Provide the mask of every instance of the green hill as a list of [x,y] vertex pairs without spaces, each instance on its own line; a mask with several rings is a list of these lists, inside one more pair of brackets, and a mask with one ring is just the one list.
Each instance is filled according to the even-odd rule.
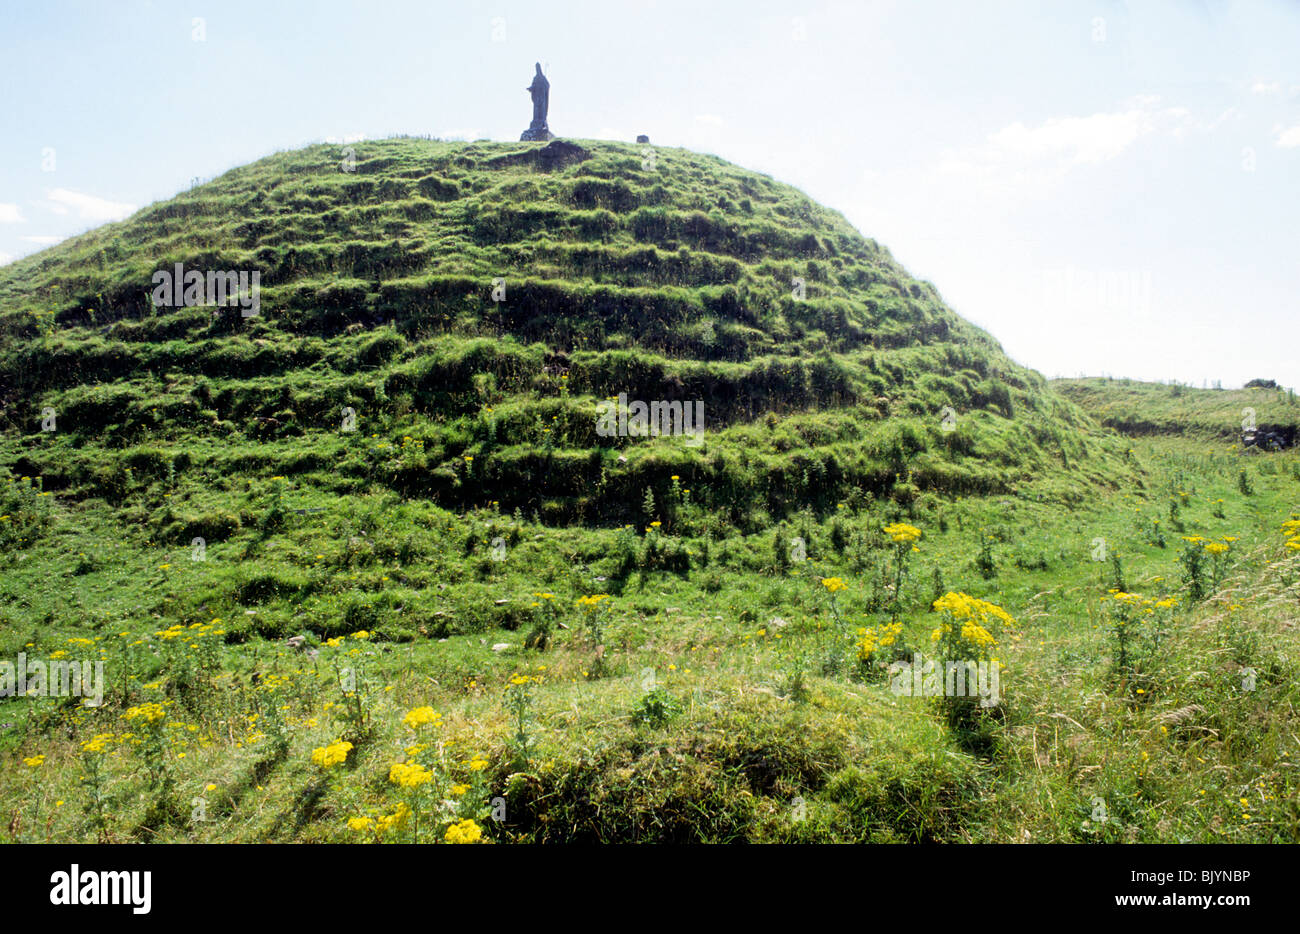
[[[1077,496],[1094,479],[1114,482],[1110,449],[1080,412],[1047,391],[1042,377],[1011,362],[991,338],[951,313],[931,285],[914,280],[878,245],[788,186],[686,150],[660,150],[652,168],[633,146],[586,142],[555,164],[533,160],[528,145],[460,144],[398,139],[365,144],[352,172],[343,171],[337,147],[317,146],[268,158],[0,270],[0,430],[27,440],[16,469],[72,496],[113,496],[102,449],[158,460],[181,443],[190,462],[223,474],[240,473],[241,441],[257,442],[259,468],[348,492],[374,483],[458,508],[495,502],[553,523],[632,522],[646,489],[665,495],[668,474],[687,475],[704,505],[746,530],[807,505],[824,512],[846,497],[1004,491],[1025,475],[1063,465],[1062,488]],[[667,441],[599,438],[596,402],[624,392],[629,400],[702,401],[707,441],[697,452]],[[236,308],[154,308],[151,277],[180,263],[187,270],[257,270],[261,281],[261,317],[243,319]],[[422,448],[417,457],[376,458],[368,438],[398,443],[407,435]],[[357,412],[357,437],[340,436],[343,408]],[[57,433],[40,432],[42,408],[58,412]],[[942,431],[945,405],[952,409],[956,431]],[[497,278],[504,279],[505,301],[491,299]]]
[[[330,145],[275,155],[0,270],[0,812],[7,841],[489,841],[1256,842],[1297,840],[1300,451],[1243,453],[1218,426],[1244,398],[1105,382],[1054,386],[1019,365],[839,217],[786,186],[704,155],[583,141],[548,147],[397,139],[358,145],[355,172]],[[176,267],[259,274],[259,315],[205,306],[155,307],[154,274]],[[603,402],[703,403],[703,435],[610,436],[599,429]],[[1000,695],[905,693],[890,667],[922,655],[1000,675]],[[17,682],[16,659],[105,666],[93,703]],[[1260,423],[1291,413],[1275,392],[1260,397]]]

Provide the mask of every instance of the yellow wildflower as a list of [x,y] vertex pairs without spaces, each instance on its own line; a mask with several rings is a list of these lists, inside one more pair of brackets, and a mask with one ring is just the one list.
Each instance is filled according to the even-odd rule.
[[470,844],[479,841],[483,835],[481,829],[473,819],[466,818],[449,826],[444,837],[448,843],[459,844]]
[[917,540],[921,537],[922,533],[920,529],[905,523],[896,523],[884,526],[885,533],[889,535],[893,542],[901,544],[913,542]]
[[431,782],[434,774],[418,763],[396,763],[390,768],[389,781],[406,788],[414,788]]
[[327,769],[344,762],[353,746],[350,742],[340,740],[327,746],[315,749],[311,755],[312,762],[319,766]]
[[422,706],[413,709],[404,716],[402,722],[411,729],[415,729],[422,725],[431,724],[437,725],[442,720],[441,715],[429,706]]

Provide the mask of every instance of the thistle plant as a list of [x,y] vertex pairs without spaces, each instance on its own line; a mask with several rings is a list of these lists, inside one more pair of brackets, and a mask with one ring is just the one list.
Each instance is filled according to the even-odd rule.
[[610,599],[608,594],[597,594],[580,597],[576,602],[584,613],[584,627],[595,650],[595,655],[591,671],[594,677],[600,677],[605,671],[604,648],[604,624],[603,615],[606,602]]
[[1126,606],[1122,604],[1112,605],[1110,617],[1111,621],[1111,633],[1115,643],[1115,649],[1112,661],[1113,668],[1122,679],[1131,670],[1132,638],[1132,628],[1130,624],[1130,615]]
[[514,722],[515,733],[514,738],[519,762],[522,768],[527,768],[530,759],[529,755],[531,742],[529,730],[531,711],[533,702],[532,685],[541,679],[535,676],[516,674],[509,680],[506,693],[506,706]]
[[1114,652],[1112,658],[1112,671],[1120,690],[1136,700],[1149,700],[1155,682],[1154,673],[1159,661],[1161,650],[1169,633],[1169,625],[1173,610],[1178,602],[1176,597],[1169,596],[1158,600],[1137,594],[1111,589],[1110,594],[1112,601],[1108,608],[1111,621],[1111,634],[1114,641]]
[[1111,574],[1111,587],[1117,591],[1122,591],[1127,589],[1124,577],[1122,560],[1117,550],[1112,550],[1110,554]]
[[258,703],[258,711],[257,722],[263,733],[270,738],[272,751],[278,757],[285,755],[289,748],[288,728],[284,716],[285,701],[281,692],[282,682],[280,678],[272,676],[263,681],[258,687],[258,692],[255,696],[259,701],[264,697],[265,703]]
[[[335,718],[345,726],[345,735],[359,743],[369,738],[371,731],[370,717],[366,698],[367,681],[362,663],[363,655],[362,650],[358,644],[346,652],[346,659],[351,663],[347,666],[340,665],[340,656],[336,653],[332,658],[337,683],[341,693],[340,711]],[[344,644],[346,638],[341,636],[326,640],[325,647],[335,649]],[[370,632],[362,630],[352,634],[351,638],[360,644],[370,638]]]
[[1138,512],[1136,522],[1137,532],[1146,544],[1160,548],[1165,548],[1167,544],[1159,516],[1145,517]]
[[117,633],[117,654],[120,677],[118,690],[120,695],[119,701],[122,706],[126,706],[132,693],[131,682],[138,679],[137,673],[145,670],[150,653],[142,639],[136,639],[127,631]]
[[981,532],[980,548],[975,562],[976,568],[984,579],[989,580],[997,576],[998,571],[992,545],[994,537]]
[[1202,536],[1184,536],[1185,545],[1180,560],[1183,566],[1183,580],[1187,587],[1189,598],[1194,602],[1203,599],[1208,591],[1206,579],[1206,553],[1202,546],[1206,542]]
[[1181,501],[1177,498],[1170,497],[1168,516],[1170,526],[1176,531],[1181,531],[1184,527],[1180,517]]

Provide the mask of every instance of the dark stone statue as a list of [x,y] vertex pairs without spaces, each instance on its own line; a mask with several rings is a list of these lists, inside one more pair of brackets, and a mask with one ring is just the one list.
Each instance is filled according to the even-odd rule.
[[540,63],[535,63],[536,72],[531,85],[528,89],[533,103],[533,109],[532,126],[546,126],[549,92],[549,81],[543,74]]
[[536,71],[531,86],[527,88],[531,96],[533,104],[533,117],[529,127],[520,137],[520,141],[548,141],[554,138],[547,125],[547,115],[549,100],[549,82],[542,72],[540,63],[536,63]]

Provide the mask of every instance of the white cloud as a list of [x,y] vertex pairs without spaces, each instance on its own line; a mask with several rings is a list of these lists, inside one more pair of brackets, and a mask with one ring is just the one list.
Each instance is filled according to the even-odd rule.
[[1050,119],[1041,125],[1031,128],[1016,122],[991,135],[983,153],[986,158],[1001,161],[1050,161],[1067,166],[1098,163],[1115,158],[1151,128],[1150,114],[1145,111],[1136,109],[1118,113],[1100,113],[1085,117],[1062,117]]
[[723,126],[725,122],[722,117],[715,114],[707,113],[694,115],[694,119],[696,122],[714,126]]
[[0,223],[20,223],[24,222],[18,204],[0,203]]
[[1100,165],[1121,156],[1143,138],[1162,131],[1177,140],[1190,130],[1209,131],[1229,116],[1227,112],[1211,124],[1199,122],[1186,107],[1159,107],[1159,98],[1149,96],[1135,98],[1120,109],[1083,116],[1056,116],[1033,126],[1018,121],[989,134],[983,143],[948,152],[937,164],[936,171],[965,186],[975,186],[997,196],[1027,195],[1031,190],[1053,185],[1075,168]]
[[121,219],[131,214],[137,209],[136,205],[111,201],[87,194],[60,188],[47,191],[48,206],[55,214],[66,215],[73,211],[82,220],[106,222]]
[[41,245],[48,245],[60,242],[66,238],[58,236],[36,235],[24,236],[19,238],[25,241]]
[[14,260],[14,257],[10,254],[0,251],[0,266],[6,265]]
[[325,143],[336,144],[346,144],[366,140],[368,135],[364,133],[354,133],[338,137],[331,136],[325,138]]
[[1298,125],[1279,131],[1276,141],[1276,145],[1280,148],[1293,148],[1300,147],[1300,123]]
[[1281,92],[1281,84],[1277,82],[1272,82],[1256,81],[1250,88],[1251,92],[1255,94],[1275,94]]

